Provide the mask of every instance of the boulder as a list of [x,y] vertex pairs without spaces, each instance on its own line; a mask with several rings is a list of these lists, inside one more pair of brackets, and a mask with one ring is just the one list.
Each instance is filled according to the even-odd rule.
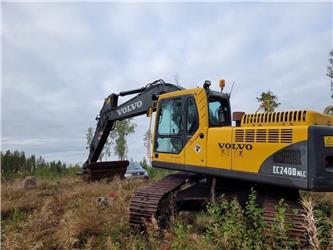
[[26,177],[25,177],[22,183],[22,187],[25,189],[33,189],[37,187],[37,178],[32,176],[28,176]]

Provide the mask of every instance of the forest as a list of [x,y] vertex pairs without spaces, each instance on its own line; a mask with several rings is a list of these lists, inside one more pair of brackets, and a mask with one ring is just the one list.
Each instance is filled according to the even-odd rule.
[[77,164],[67,164],[63,162],[59,161],[46,161],[42,156],[38,156],[32,155],[28,156],[22,151],[15,150],[13,151],[8,150],[1,153],[1,174],[2,178],[15,178],[24,177],[29,175],[53,178],[71,175],[75,175],[75,173],[79,170],[80,166]]

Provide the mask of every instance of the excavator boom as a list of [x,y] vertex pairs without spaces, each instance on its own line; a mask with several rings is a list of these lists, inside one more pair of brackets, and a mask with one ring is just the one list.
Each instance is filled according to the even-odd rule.
[[[148,84],[144,87],[128,91],[120,92],[119,94],[111,93],[105,100],[103,106],[98,116],[96,117],[97,123],[94,136],[89,147],[89,156],[82,168],[82,172],[77,174],[83,175],[87,180],[95,180],[103,178],[113,178],[116,174],[122,178],[128,165],[128,161],[97,162],[109,135],[117,123],[115,122],[146,114],[151,107],[154,112],[155,108],[152,103],[157,100],[159,95],[174,91],[181,90],[182,88],[173,84],[167,83],[160,79]],[[118,105],[118,98],[134,94],[138,94],[120,105]]]

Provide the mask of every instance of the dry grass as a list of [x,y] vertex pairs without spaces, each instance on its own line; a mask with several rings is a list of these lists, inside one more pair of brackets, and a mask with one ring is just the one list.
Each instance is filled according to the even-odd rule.
[[309,238],[309,242],[312,248],[316,250],[320,249],[320,244],[318,230],[316,221],[315,210],[315,206],[316,204],[312,201],[311,197],[307,198],[303,198],[302,200],[302,204],[305,211],[304,219],[305,221],[308,234]]
[[[1,245],[3,249],[148,249],[214,249],[213,244],[207,240],[205,233],[209,219],[206,214],[191,214],[183,213],[176,218],[173,225],[167,230],[159,231],[156,222],[149,229],[147,235],[134,235],[130,233],[128,219],[128,211],[130,199],[134,191],[148,184],[141,180],[115,180],[110,183],[100,182],[87,184],[79,178],[68,177],[57,180],[39,180],[36,188],[28,190],[23,189],[20,181],[8,182],[2,182],[1,198],[2,236]],[[311,193],[314,202],[327,201],[333,203],[333,193]],[[107,197],[107,205],[101,205],[96,202],[97,197]]]
[[[321,249],[325,244],[324,249],[333,249],[333,192],[302,192],[302,197],[301,201],[305,211],[305,215],[306,228],[308,233],[309,241],[313,249]],[[327,215],[323,219],[323,212],[319,209],[323,204],[326,209],[324,210],[329,210]],[[326,232],[324,231],[326,227]]]
[[[128,208],[130,197],[135,190],[146,184],[140,180],[122,181],[117,179],[111,183],[105,183],[101,182],[88,184],[77,178],[64,178],[59,181],[41,181],[36,189],[28,190],[24,190],[21,186],[20,182],[8,183],[2,183],[2,202],[1,206],[2,218],[2,247],[5,249],[35,249],[58,248],[66,249],[73,248],[84,248],[82,247],[94,248],[94,244],[100,246],[104,245],[107,246],[115,245],[122,237],[128,237]],[[96,202],[96,197],[107,197],[107,206],[101,205]]]
[[[63,178],[58,181],[40,181],[36,189],[24,190],[21,186],[20,181],[2,183],[2,240],[1,245],[3,249],[148,249],[214,249],[206,240],[205,235],[197,231],[199,227],[203,232],[204,225],[199,225],[191,214],[182,214],[174,220],[178,222],[167,230],[160,230],[155,219],[149,227],[146,235],[132,234],[129,227],[128,211],[130,199],[134,191],[148,184],[141,180],[116,180],[110,183],[97,182],[88,184],[77,178]],[[101,205],[96,202],[96,197],[107,197],[108,206]],[[194,226],[182,228],[177,224],[191,224]]]
[[[308,192],[307,195],[312,197],[313,201],[317,203],[320,202],[324,202],[330,204],[333,208],[333,192]],[[331,213],[331,217],[330,218],[333,223],[333,213]]]

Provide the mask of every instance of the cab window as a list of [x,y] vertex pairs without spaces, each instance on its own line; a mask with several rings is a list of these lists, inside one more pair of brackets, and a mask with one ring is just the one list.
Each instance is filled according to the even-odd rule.
[[169,99],[161,101],[160,104],[158,119],[158,126],[156,144],[156,152],[173,153],[177,153],[181,151],[182,147],[182,112],[183,114],[182,107],[182,98],[177,98],[175,99]]
[[210,126],[225,126],[229,124],[228,115],[229,114],[228,107],[224,106],[221,100],[217,99],[209,99],[209,120]]
[[199,123],[198,114],[194,98],[193,97],[189,97],[187,100],[187,135],[192,135],[195,133],[199,126]]

